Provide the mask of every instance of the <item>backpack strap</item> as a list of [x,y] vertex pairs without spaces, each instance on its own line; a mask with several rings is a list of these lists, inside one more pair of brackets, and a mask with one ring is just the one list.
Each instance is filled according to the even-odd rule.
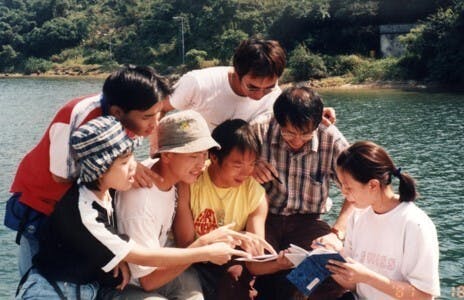
[[44,277],[53,288],[58,295],[61,300],[67,300],[67,298],[62,291],[56,282],[57,281],[51,280],[50,280],[46,277]]
[[21,278],[19,282],[18,287],[17,286],[15,297],[17,297],[19,293],[19,292],[26,281],[28,277],[31,270],[32,270],[33,266],[31,266]]
[[25,211],[22,217],[21,218],[17,232],[15,240],[16,244],[20,245],[20,243],[21,237],[26,228],[26,224],[29,219],[29,216],[32,209],[28,206],[27,206]]

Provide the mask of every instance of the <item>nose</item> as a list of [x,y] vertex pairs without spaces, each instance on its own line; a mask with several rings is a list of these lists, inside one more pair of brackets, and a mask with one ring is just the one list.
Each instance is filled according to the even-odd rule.
[[137,165],[137,161],[135,159],[134,155],[132,155],[129,162],[129,170],[131,173],[135,173]]
[[243,177],[248,177],[252,175],[254,171],[254,165],[250,165],[248,166],[243,166],[240,171],[240,176]]
[[258,91],[254,91],[250,97],[250,98],[258,100],[265,96],[267,93],[263,90],[256,90]]

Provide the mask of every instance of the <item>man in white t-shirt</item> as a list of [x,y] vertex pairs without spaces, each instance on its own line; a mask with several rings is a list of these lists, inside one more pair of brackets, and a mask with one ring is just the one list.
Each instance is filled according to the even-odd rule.
[[[229,119],[242,119],[249,122],[261,115],[272,114],[273,104],[282,91],[278,84],[278,79],[282,74],[286,64],[286,56],[285,51],[277,41],[250,38],[242,41],[235,50],[233,57],[233,66],[220,66],[191,71],[182,76],[174,87],[174,93],[168,98],[162,101],[162,110],[166,112],[175,109],[191,109],[200,113],[206,120],[210,129],[213,130],[216,126]],[[335,111],[331,108],[324,108],[324,122],[328,125],[335,122]],[[157,150],[156,139],[151,138],[151,154]]]
[[272,112],[273,103],[281,91],[278,85],[278,79],[281,75],[286,65],[286,56],[285,51],[276,40],[246,39],[240,43],[233,56],[233,66],[223,66],[191,71],[182,76],[175,86],[175,92],[167,99],[163,101],[163,110],[168,111],[175,109],[192,109],[199,112],[206,120],[211,130],[224,121],[230,119],[242,119],[248,122],[263,113]]
[[[155,249],[167,246],[168,236],[175,213],[176,205],[176,189],[175,184],[179,182],[193,183],[203,171],[208,153],[208,149],[219,146],[211,136],[206,122],[198,112],[187,110],[166,115],[159,123],[159,148],[156,154],[157,159],[147,159],[143,164],[164,178],[163,182],[158,182],[150,188],[142,188],[116,193],[116,205],[118,229],[121,233],[125,233],[138,243],[148,248]],[[203,299],[200,282],[193,270],[187,269],[189,265],[168,268],[164,267],[151,267],[129,264],[132,276],[132,284],[143,288],[131,287],[123,292],[123,296],[132,297],[156,297],[153,299]]]

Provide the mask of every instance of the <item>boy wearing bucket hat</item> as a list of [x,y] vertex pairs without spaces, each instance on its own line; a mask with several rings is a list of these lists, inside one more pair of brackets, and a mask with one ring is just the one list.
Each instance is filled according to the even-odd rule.
[[[168,82],[156,73],[153,68],[140,66],[127,66],[112,73],[105,81],[103,85],[102,93],[95,95],[73,99],[59,109],[39,143],[24,157],[19,165],[10,190],[13,194],[8,201],[5,217],[5,225],[17,232],[16,241],[20,246],[18,261],[21,276],[30,267],[32,257],[38,250],[38,240],[37,233],[43,220],[51,214],[56,204],[72,185],[79,175],[79,169],[70,144],[71,134],[80,126],[97,117],[104,115],[110,115],[115,117],[133,134],[139,136],[146,136],[155,131],[159,108],[157,103],[168,96],[171,92]],[[145,170],[142,166],[138,164],[137,181],[151,182],[147,174],[154,174]]]
[[77,129],[71,136],[71,145],[76,154],[80,170],[79,183],[75,183],[66,193],[56,206],[55,210],[42,228],[39,251],[33,261],[33,266],[22,279],[17,295],[18,299],[30,297],[37,299],[95,299],[100,285],[112,284],[122,289],[130,279],[126,262],[154,266],[173,266],[208,260],[218,263],[225,263],[233,255],[247,256],[241,251],[232,249],[230,245],[225,243],[216,243],[196,248],[197,244],[190,249],[179,249],[169,248],[153,250],[141,246],[125,235],[116,232],[112,201],[109,188],[122,191],[130,189],[134,180],[136,164],[132,152],[139,142],[130,138],[124,130],[120,122],[111,116],[96,118]]

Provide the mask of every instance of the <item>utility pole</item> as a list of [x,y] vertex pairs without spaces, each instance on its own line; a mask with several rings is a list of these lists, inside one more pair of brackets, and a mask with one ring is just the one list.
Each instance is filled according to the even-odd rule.
[[172,18],[175,20],[180,20],[181,22],[181,31],[182,49],[182,63],[184,66],[185,62],[185,49],[184,32],[184,17],[182,16],[176,16]]

